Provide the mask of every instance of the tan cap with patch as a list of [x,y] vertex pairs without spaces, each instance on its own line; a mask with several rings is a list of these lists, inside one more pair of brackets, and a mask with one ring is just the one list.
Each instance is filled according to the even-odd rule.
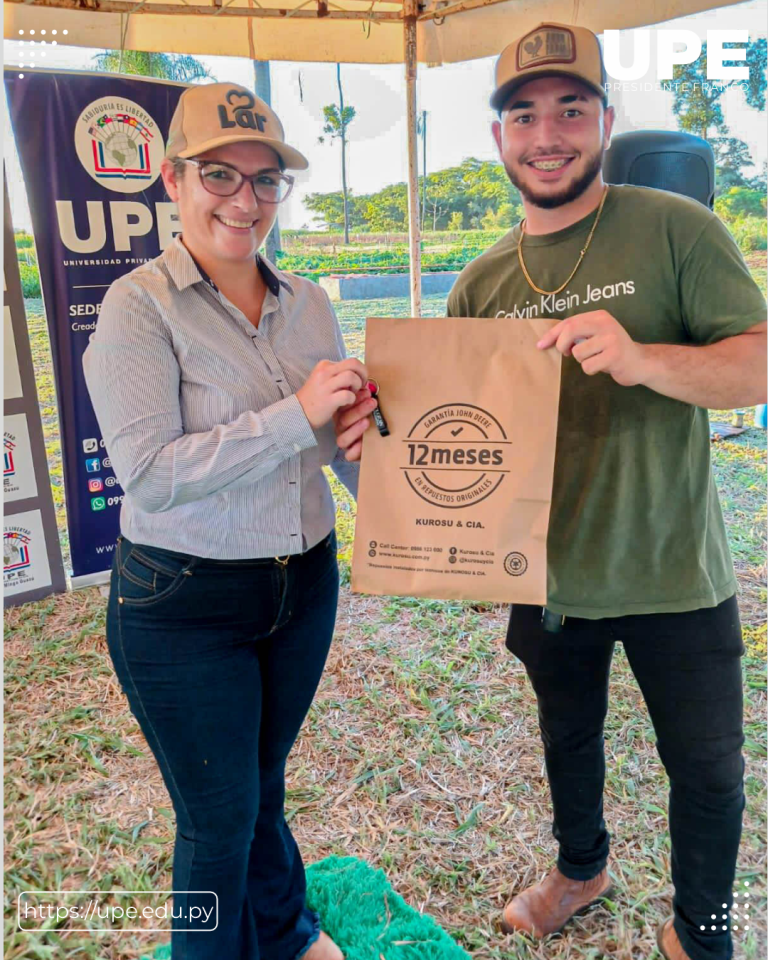
[[600,46],[597,36],[591,31],[583,27],[553,23],[542,23],[521,38],[508,45],[499,56],[495,71],[496,88],[491,98],[491,107],[500,111],[516,88],[532,79],[543,76],[569,75],[579,79],[596,91],[606,101],[606,75]]
[[286,168],[302,170],[309,166],[307,159],[297,150],[285,143],[282,123],[270,107],[246,88],[234,83],[214,83],[189,87],[181,96],[171,121],[166,150],[166,156],[187,159],[219,146],[237,142],[250,141],[262,143],[272,148],[282,159]]

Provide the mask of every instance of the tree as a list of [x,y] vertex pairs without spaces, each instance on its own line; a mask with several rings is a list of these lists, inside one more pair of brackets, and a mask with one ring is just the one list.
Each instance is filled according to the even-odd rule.
[[673,92],[673,111],[678,118],[678,126],[684,131],[707,140],[709,132],[713,127],[723,136],[728,132],[723,115],[720,101],[725,89],[725,84],[707,80],[707,46],[704,42],[699,58],[691,63],[674,66],[672,84],[665,85]]
[[402,231],[407,228],[408,216],[408,197],[406,183],[398,183],[386,187],[372,195],[359,197],[356,207],[360,214],[364,219],[364,228],[373,232],[389,233]]
[[707,44],[703,44],[700,56],[692,63],[674,66],[672,83],[666,85],[674,94],[673,111],[678,117],[678,123],[681,129],[707,139],[713,126],[722,137],[728,133],[719,101],[725,90],[736,85],[743,92],[748,105],[759,111],[765,110],[766,74],[766,49],[768,45],[765,38],[760,38],[748,44],[745,60],[725,61],[726,66],[747,66],[750,78],[746,81],[710,81],[707,76]]
[[749,69],[749,77],[748,84],[745,90],[745,98],[748,105],[760,111],[764,111],[766,106],[765,94],[766,90],[766,70],[768,55],[768,41],[764,38],[760,38],[749,44],[747,51],[746,64]]
[[188,82],[207,79],[214,79],[208,69],[198,60],[192,56],[127,50],[111,50],[94,56],[95,69],[101,71],[153,77],[182,82]]
[[516,224],[522,217],[522,208],[511,203],[507,202],[500,205],[497,212],[497,225],[501,228],[510,228]]
[[[679,128],[708,140],[715,154],[717,194],[719,195],[733,187],[748,187],[757,185],[745,178],[742,169],[753,165],[748,147],[743,141],[729,136],[720,101],[727,88],[736,84],[743,93],[747,104],[762,113],[765,109],[766,73],[766,49],[768,45],[765,38],[760,38],[747,45],[746,64],[749,70],[749,80],[745,81],[715,81],[707,79],[707,46],[703,43],[700,57],[693,63],[675,66],[672,84],[666,86],[673,92],[673,112],[677,115]],[[726,65],[744,66],[745,61],[725,61]]]
[[[427,201],[425,221],[430,218],[432,230],[458,230],[467,226],[480,228],[488,210],[499,217],[499,227],[511,226],[521,215],[521,196],[509,181],[501,164],[468,158],[459,165],[430,173],[427,178]],[[356,197],[349,194],[349,218],[355,229],[381,232],[401,232],[407,229],[408,219],[407,186],[402,183],[392,184],[373,194]],[[305,204],[315,215],[315,220],[326,225],[327,229],[339,229],[343,224],[343,195],[337,192],[329,194],[313,194],[305,200]]]
[[719,196],[735,187],[750,187],[750,182],[742,172],[742,168],[752,166],[752,159],[747,144],[737,138],[729,137],[719,137],[709,139],[715,156],[716,181],[717,187],[716,194]]
[[[320,224],[328,231],[343,231],[344,225],[344,198],[340,191],[326,194],[311,194],[304,198],[304,204],[314,215],[313,219],[316,224]],[[365,214],[366,203],[371,197],[362,197],[358,198],[351,194],[348,197],[348,212],[350,228],[356,230],[363,230],[368,229],[368,221]]]
[[331,141],[339,140],[341,144],[341,156],[342,186],[344,217],[344,243],[349,244],[349,204],[346,169],[346,156],[347,128],[357,114],[354,107],[344,105],[344,100],[339,63],[337,63],[337,81],[339,93],[339,106],[334,104],[323,107],[325,122],[323,129],[325,136],[319,137],[319,142],[324,144],[326,135]]
[[489,208],[481,220],[482,230],[494,230],[498,229],[499,225],[496,213],[493,210]]

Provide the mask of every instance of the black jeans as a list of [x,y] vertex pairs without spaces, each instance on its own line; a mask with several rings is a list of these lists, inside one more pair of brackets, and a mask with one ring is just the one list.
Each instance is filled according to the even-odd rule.
[[554,812],[553,833],[559,844],[558,869],[569,878],[583,880],[594,878],[606,865],[610,841],[603,817],[604,759],[603,725],[608,703],[608,682],[614,642],[621,642],[646,702],[656,732],[659,755],[670,779],[669,822],[672,850],[675,928],[691,960],[726,960],[732,956],[731,930],[724,931],[722,918],[713,932],[711,915],[723,916],[722,904],[733,904],[732,892],[744,805],[741,655],[743,648],[736,598],[732,597],[716,607],[683,613],[640,615],[595,620],[568,618],[559,634],[543,630],[540,607],[512,606],[506,646],[524,663],[538,700],[539,721]]
[[[115,553],[107,620],[107,641],[117,676],[159,766],[174,807],[177,824],[173,876],[173,960],[292,960],[306,951],[319,935],[319,918],[305,907],[305,875],[300,853],[284,818],[285,764],[320,680],[333,634],[338,596],[338,572],[334,532],[312,550],[288,560],[212,561],[119,540]],[[210,910],[218,897],[218,925]],[[194,907],[209,914],[190,915]]]

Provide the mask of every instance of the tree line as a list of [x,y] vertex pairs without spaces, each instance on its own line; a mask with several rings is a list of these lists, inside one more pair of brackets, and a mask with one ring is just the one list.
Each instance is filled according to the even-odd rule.
[[[522,205],[519,191],[510,183],[501,164],[469,157],[459,165],[440,170],[419,178],[420,193],[425,197],[424,206],[425,212],[423,228],[429,230],[491,229],[512,227],[522,216]],[[406,182],[388,185],[375,193],[357,195],[349,190],[347,200],[350,229],[355,232],[390,233],[408,231],[408,203]],[[304,204],[313,214],[315,223],[330,231],[344,230],[344,199],[342,191],[328,193],[313,193],[304,198]]]

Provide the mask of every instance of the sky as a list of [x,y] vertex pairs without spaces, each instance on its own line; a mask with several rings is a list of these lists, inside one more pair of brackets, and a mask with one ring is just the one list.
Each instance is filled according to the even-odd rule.
[[[355,194],[371,193],[391,183],[405,181],[407,173],[404,66],[342,65],[341,71],[346,103],[353,105],[358,113],[349,128],[348,181]],[[319,144],[323,123],[322,107],[337,100],[335,64],[276,62],[271,63],[272,105],[284,124],[287,141],[309,157],[310,169],[297,175],[295,191],[281,210],[280,220],[282,227],[318,229],[302,200],[309,193],[336,191],[341,187],[339,143]],[[427,171],[453,166],[470,156],[485,160],[498,159],[490,130],[495,115],[488,105],[495,57],[436,67],[419,66],[417,93],[418,109],[427,111]],[[673,94],[658,90],[613,91],[610,98],[617,110],[616,134],[635,129],[678,129],[671,107]],[[750,39],[765,35],[768,0],[754,0],[643,29],[674,28],[691,29],[705,41],[707,29],[748,29]],[[764,115],[746,106],[741,91],[731,88],[721,100],[731,135],[747,142],[757,171],[768,161],[768,129]],[[250,60],[224,57],[199,57],[216,80],[237,82],[253,88],[253,69]],[[17,157],[7,155],[9,189],[15,227],[29,229],[30,223]],[[46,59],[40,65],[70,69],[89,69],[97,50],[60,46],[48,49]],[[4,40],[4,63],[16,63],[18,44]],[[629,51],[634,31],[622,31],[622,52]],[[655,81],[655,62],[652,58],[649,82]],[[6,110],[4,120],[7,143],[9,127]]]

